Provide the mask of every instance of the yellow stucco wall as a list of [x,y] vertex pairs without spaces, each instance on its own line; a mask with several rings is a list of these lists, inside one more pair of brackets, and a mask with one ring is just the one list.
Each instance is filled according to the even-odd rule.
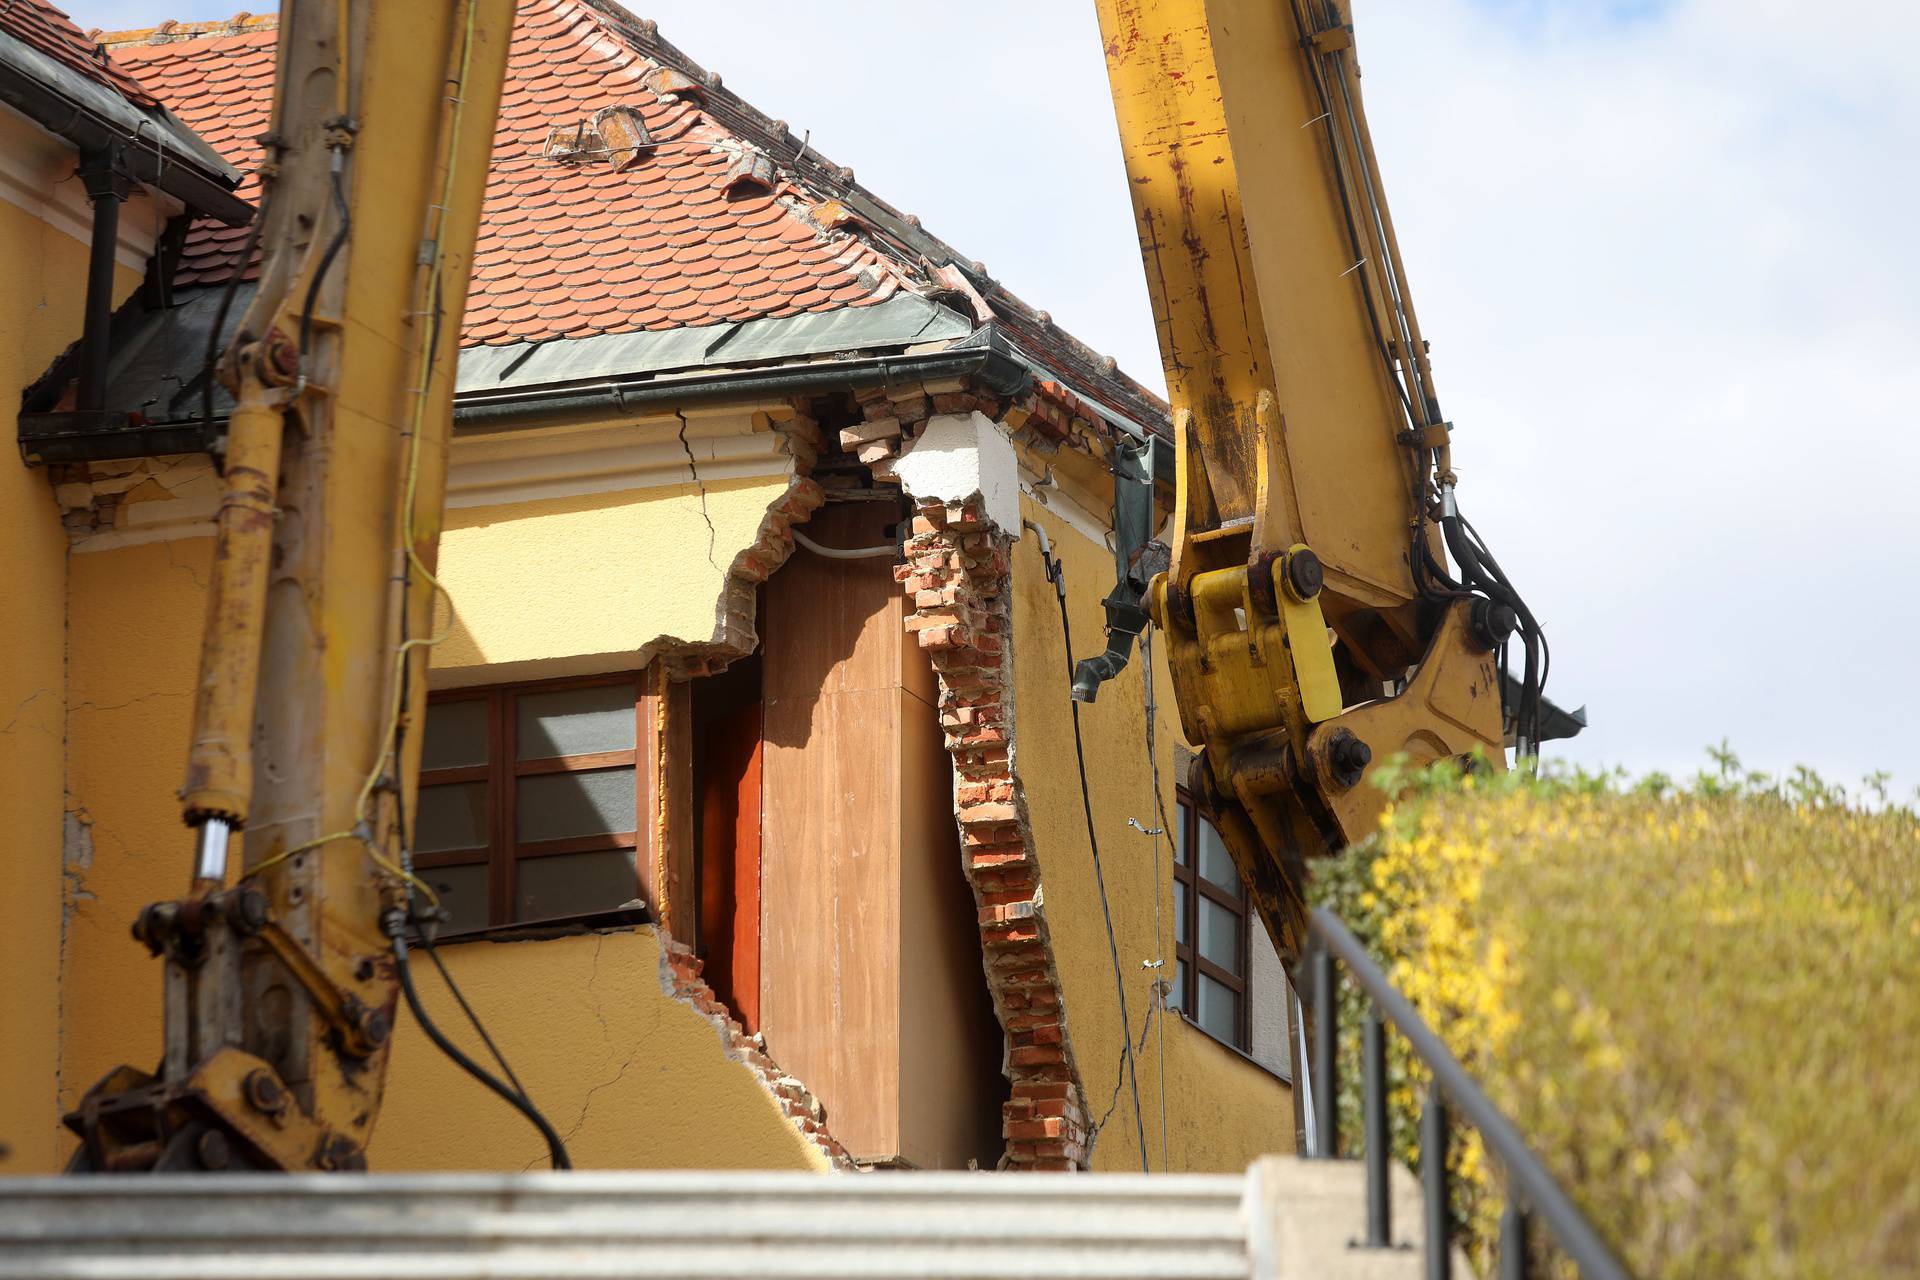
[[[660,945],[651,929],[522,942],[476,941],[442,947],[442,957],[531,1095],[566,1142],[577,1168],[705,1168],[826,1170],[826,1158],[783,1116],[747,1066],[727,1057],[712,1021],[662,988]],[[547,1147],[529,1123],[443,1057],[410,1017],[402,1016],[394,1047],[389,1089],[369,1157],[372,1167],[389,1171],[545,1168]],[[425,959],[417,965],[423,1002],[442,1029],[479,1062],[488,1056]]]
[[[1124,1038],[1140,1039],[1157,971],[1171,977],[1174,963],[1171,850],[1128,826],[1130,816],[1149,828],[1158,824],[1144,739],[1145,699],[1139,656],[1082,711],[1083,736],[1102,864],[1133,1027],[1124,1031],[1083,812],[1067,693],[1067,665],[1054,589],[1046,579],[1037,540],[1030,532],[1013,547],[1014,764],[1026,798],[1045,895],[1045,909],[1063,987],[1069,1037],[1095,1124],[1113,1106],[1094,1148],[1094,1168],[1109,1171],[1139,1170],[1141,1161],[1130,1089],[1121,1074]],[[1239,1171],[1260,1154],[1293,1150],[1291,1096],[1287,1084],[1174,1015],[1152,1028],[1136,1058],[1149,1167],[1158,1171]],[[1065,567],[1075,659],[1091,656],[1105,646],[1100,601],[1113,584],[1113,553],[1024,497],[1023,515],[1044,527]],[[1181,739],[1167,671],[1161,662],[1155,675],[1159,772],[1166,812],[1175,813],[1174,747]],[[1141,962],[1163,955],[1165,971],[1143,970]],[[1162,932],[1156,947],[1156,900]]]
[[[12,1149],[0,1172],[46,1167],[55,1159],[56,1081],[48,1065],[57,1062],[61,1012],[56,974],[62,943],[62,746],[65,730],[67,538],[45,472],[25,466],[13,445],[20,394],[81,333],[87,246],[12,203],[0,202],[0,499],[0,556],[9,569],[0,595],[0,838],[6,890],[5,923],[0,931],[0,1066],[0,1143]],[[122,298],[139,283],[137,273],[118,271],[115,294]],[[0,146],[19,142],[11,128],[0,137]]]
[[64,995],[60,1090],[62,1108],[70,1107],[103,1073],[122,1063],[149,1067],[159,1056],[161,1041],[161,968],[129,934],[129,926],[144,904],[185,893],[190,875],[191,836],[181,824],[175,794],[183,775],[202,627],[211,538],[200,537],[72,555],[69,560],[68,639],[70,692],[66,728],[68,831],[67,935],[60,972]]
[[451,634],[433,653],[434,684],[443,686],[614,670],[644,665],[649,647],[666,638],[698,642],[715,638],[726,575],[734,556],[753,542],[770,506],[787,491],[786,477],[772,476],[591,495],[449,511],[441,543],[440,575],[452,594],[457,614]]
[[[35,814],[47,832],[43,912],[53,925],[19,989],[47,1008],[37,1040],[6,1037],[10,1086],[0,1106],[39,1094],[36,1108],[5,1113],[16,1158],[0,1168],[25,1174],[56,1168],[73,1143],[55,1128],[58,1113],[115,1064],[149,1065],[160,1053],[160,967],[127,932],[141,905],[185,891],[191,845],[174,801],[188,737],[211,539],[198,537],[67,553],[63,534],[53,566],[67,565],[65,620],[58,576],[48,586],[55,676],[64,645],[71,677],[64,726],[56,687],[43,738],[30,760],[47,775]],[[664,993],[653,935],[643,932],[528,942],[451,945],[442,954],[536,1096],[587,1166],[822,1168],[825,1164],[696,1010]],[[721,595],[720,571],[755,538],[768,507],[787,491],[784,477],[709,484],[712,549],[697,490],[664,488],[451,513],[441,575],[458,603],[463,628],[435,660],[514,662],[526,676],[562,674],[574,660],[621,665],[658,636],[711,639]],[[387,1108],[371,1156],[377,1167],[518,1169],[545,1150],[525,1122],[442,1060],[403,1013],[395,1049]],[[67,946],[59,950],[62,736],[68,789]],[[424,996],[451,1033],[459,1014],[423,964]],[[499,667],[465,667],[466,676],[500,680]]]

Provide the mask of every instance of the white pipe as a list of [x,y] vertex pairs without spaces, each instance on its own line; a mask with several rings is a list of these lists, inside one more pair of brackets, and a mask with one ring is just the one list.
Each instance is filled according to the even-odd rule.
[[885,557],[891,559],[898,557],[899,549],[891,544],[880,546],[857,548],[831,548],[815,542],[796,527],[790,530],[797,544],[816,554],[829,559],[853,560]]

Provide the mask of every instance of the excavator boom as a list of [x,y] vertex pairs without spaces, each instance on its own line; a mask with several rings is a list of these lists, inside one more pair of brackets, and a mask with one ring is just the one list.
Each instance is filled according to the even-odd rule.
[[1509,723],[1524,754],[1536,739],[1537,683],[1503,718],[1501,653],[1517,628],[1533,672],[1538,626],[1459,516],[1449,436],[1406,281],[1361,101],[1352,30],[1338,0],[1098,0],[1102,35],[1176,429],[1175,505],[1169,567],[1147,586],[1145,607],[1163,633],[1185,735],[1200,751],[1191,790],[1228,845],[1283,958],[1296,958],[1304,940],[1306,862],[1365,836],[1387,799],[1364,779],[1385,758],[1454,759],[1503,769]]
[[[186,897],[146,908],[135,934],[166,959],[165,1049],[157,1074],[122,1066],[92,1090],[67,1122],[82,1138],[75,1169],[358,1168],[378,1112],[399,985],[393,922],[404,919],[406,817],[417,771],[426,656],[460,320],[512,23],[513,0],[395,3],[370,0],[287,0],[280,19],[275,109],[265,145],[262,205],[247,252],[260,248],[258,287],[218,365],[234,398],[222,454],[224,476],[183,814],[196,833],[195,871]],[[239,881],[230,884],[229,850],[244,840]]]

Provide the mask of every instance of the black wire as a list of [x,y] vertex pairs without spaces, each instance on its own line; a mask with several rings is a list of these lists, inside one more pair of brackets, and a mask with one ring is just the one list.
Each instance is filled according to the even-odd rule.
[[407,925],[404,913],[395,910],[390,915],[388,932],[394,947],[397,973],[409,1008],[428,1036],[443,1053],[476,1080],[521,1112],[539,1131],[547,1143],[552,1169],[570,1170],[572,1165],[563,1140],[544,1116],[522,1093],[518,1093],[475,1062],[444,1035],[424,1008],[413,979],[405,934]]
[[428,955],[473,1028],[521,1097],[531,1103],[530,1095],[509,1064],[464,996],[456,981],[439,956],[436,945],[424,931],[421,936],[421,947]]
[[[453,976],[440,957],[430,932],[423,928],[420,934],[420,945],[426,952],[470,1024],[523,1100],[532,1105],[530,1095],[470,1004]],[[402,835],[401,866],[410,872],[412,864],[411,850],[405,842],[406,812],[404,790],[397,788],[395,801],[397,826]],[[395,749],[396,760],[404,744],[405,730],[403,725],[396,730]],[[402,671],[401,692],[403,706],[409,686],[409,672]],[[407,887],[410,920],[414,918],[412,907],[414,891],[410,883]]]
[[[1082,802],[1098,894],[1101,903],[1122,1021],[1123,1051],[1133,1100],[1142,1170],[1150,1173],[1142,1107],[1130,1029],[1131,1024],[1109,899],[1105,887],[1086,766],[1079,701],[1069,696]],[[1073,650],[1062,567],[1043,546],[1039,548],[1045,562],[1048,579],[1054,584],[1061,618],[1067,675],[1070,687],[1073,674]]]
[[318,295],[338,254],[347,240],[351,225],[351,211],[343,190],[341,153],[336,149],[330,166],[331,188],[338,224],[310,282],[304,302],[300,325],[299,354],[303,362],[309,357],[313,314]]
[[263,183],[262,193],[245,240],[224,287],[221,300],[208,336],[202,373],[203,431],[210,448],[213,436],[213,403],[217,364],[220,352],[220,341],[237,289],[250,263],[266,217],[268,205],[273,193],[270,184]]

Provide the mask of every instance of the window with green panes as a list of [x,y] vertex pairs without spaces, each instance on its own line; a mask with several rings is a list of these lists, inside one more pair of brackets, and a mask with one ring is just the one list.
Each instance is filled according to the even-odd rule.
[[1175,865],[1175,909],[1176,975],[1168,996],[1168,1005],[1215,1039],[1243,1052],[1251,1051],[1251,989],[1250,928],[1254,923],[1246,890],[1222,838],[1182,793],[1179,802]]
[[621,907],[642,896],[641,864],[648,851],[651,699],[642,675],[622,675],[440,693],[430,699],[424,735],[414,845],[416,866],[450,915],[446,932],[575,917]]

